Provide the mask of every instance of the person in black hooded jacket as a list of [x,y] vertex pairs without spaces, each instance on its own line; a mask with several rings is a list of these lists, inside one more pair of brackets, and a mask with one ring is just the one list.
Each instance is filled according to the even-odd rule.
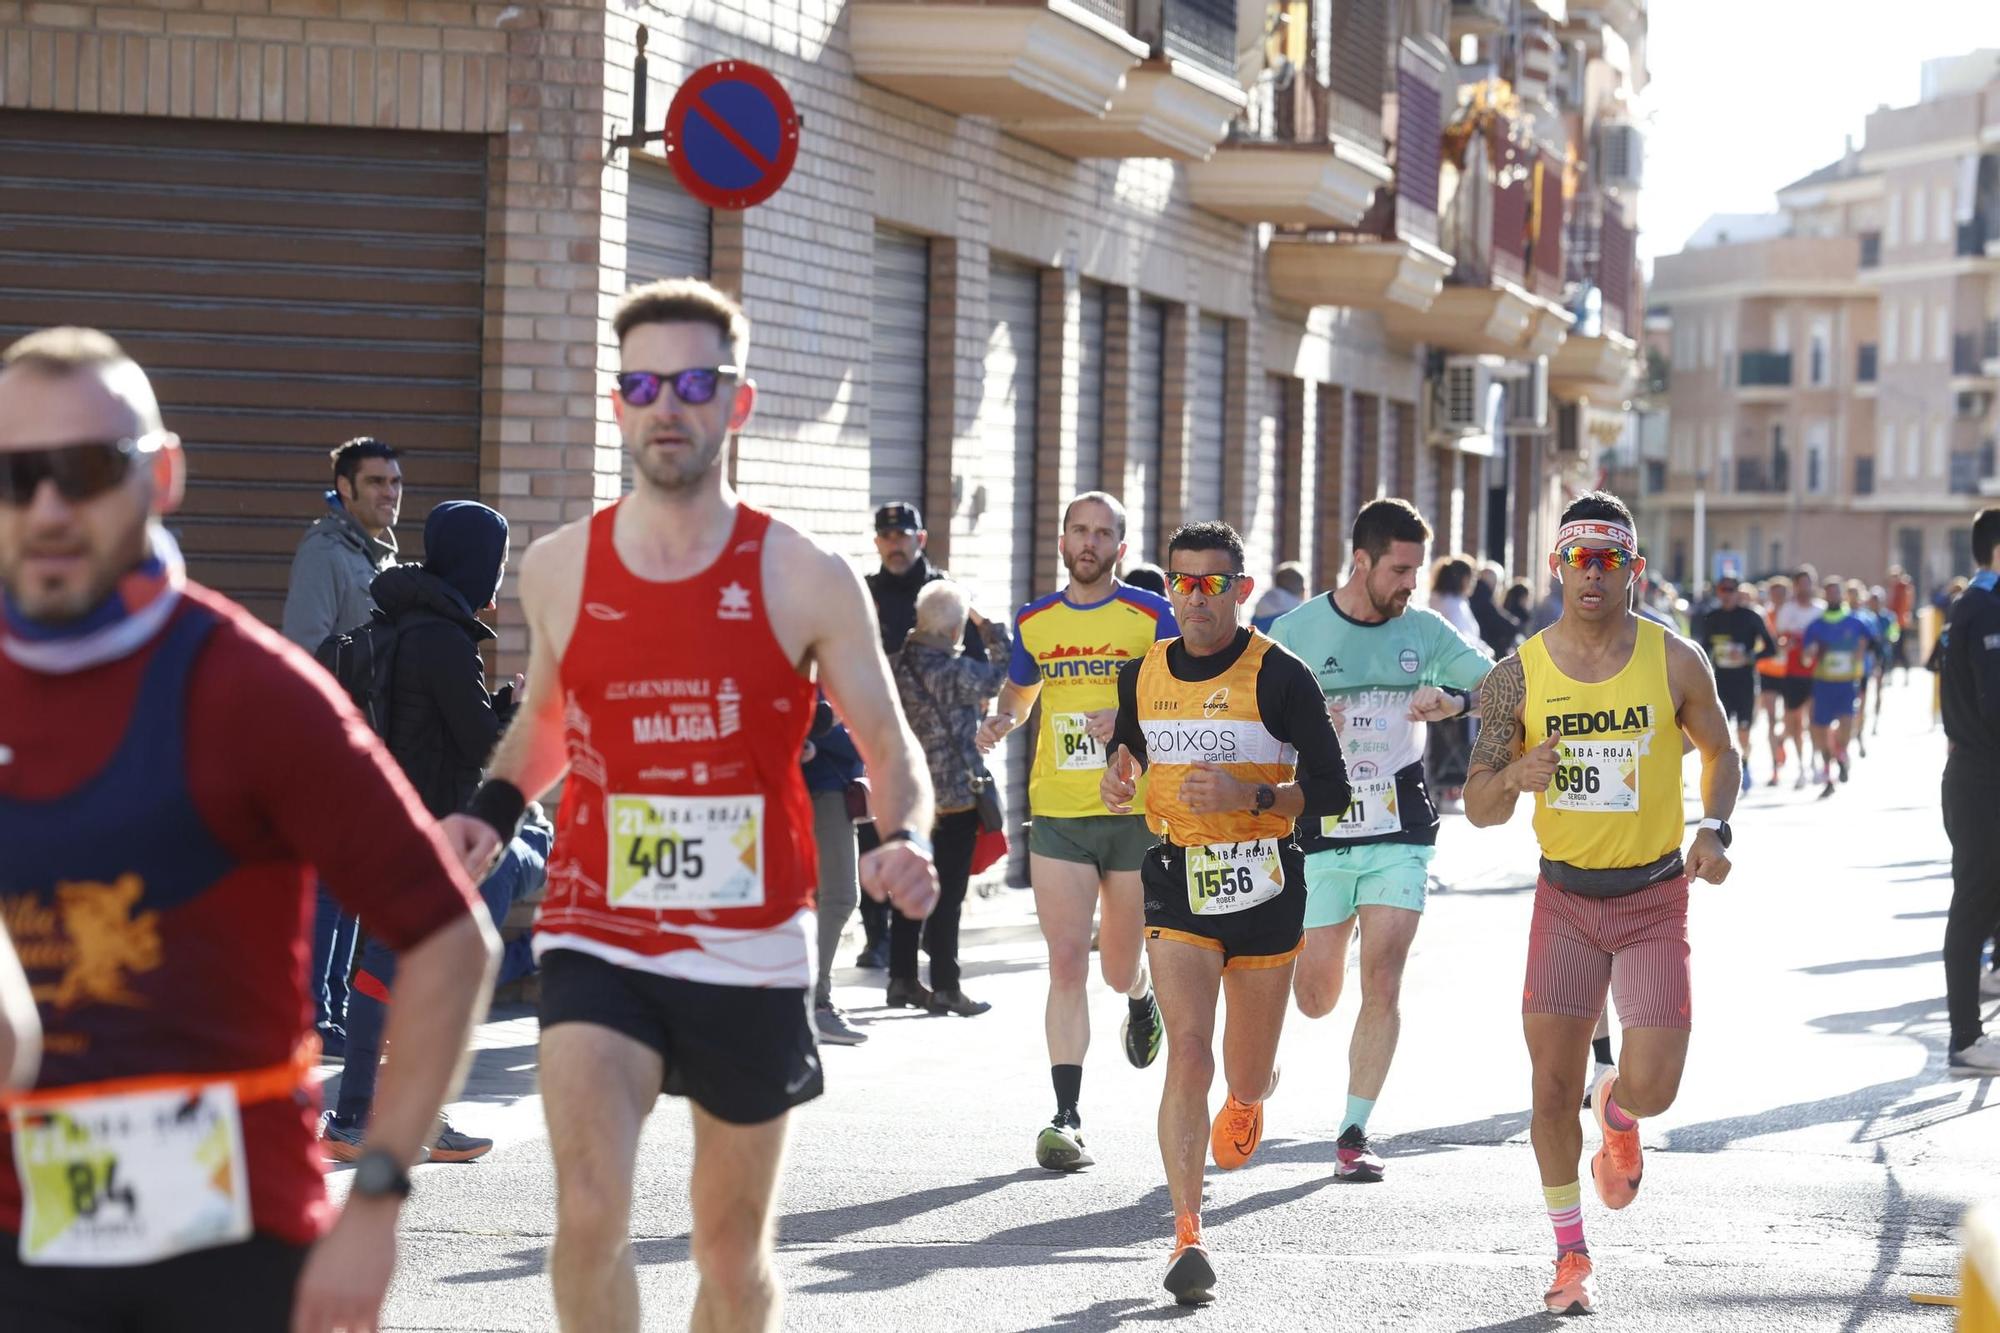
[[438,818],[462,810],[477,788],[492,751],[514,708],[515,681],[489,694],[479,647],[497,636],[476,614],[494,604],[508,554],[508,524],[499,512],[473,501],[447,501],[435,507],[425,522],[425,563],[396,565],[377,576],[369,590],[380,613],[397,626],[386,743],[430,812]]

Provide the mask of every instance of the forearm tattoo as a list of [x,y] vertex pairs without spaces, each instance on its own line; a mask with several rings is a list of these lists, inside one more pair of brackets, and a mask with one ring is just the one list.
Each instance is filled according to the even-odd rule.
[[1518,756],[1521,733],[1520,709],[1525,696],[1525,676],[1519,656],[1510,655],[1495,666],[1480,686],[1478,709],[1481,720],[1480,730],[1468,764],[1471,769],[1503,770]]

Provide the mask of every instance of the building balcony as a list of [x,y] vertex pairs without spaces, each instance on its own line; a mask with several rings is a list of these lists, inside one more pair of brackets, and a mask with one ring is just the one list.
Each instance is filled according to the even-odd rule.
[[1188,173],[1191,200],[1197,207],[1240,222],[1327,228],[1355,226],[1369,212],[1379,190],[1393,181],[1392,171],[1380,153],[1343,138],[1317,143],[1233,137],[1219,146],[1209,160],[1190,166]]
[[1869,456],[1855,457],[1853,491],[1856,496],[1865,496],[1874,494],[1876,484],[1875,459]]
[[1169,157],[1204,162],[1226,138],[1248,99],[1235,73],[1236,0],[1129,0],[1127,27],[1149,49],[1146,61],[1125,74],[1124,83],[1101,116],[1071,114],[1002,120],[1007,132],[1072,157]]
[[1859,268],[1870,269],[1879,267],[1881,261],[1882,237],[1879,231],[1862,233],[1860,237]]
[[1746,401],[1779,401],[1790,392],[1792,385],[1792,357],[1790,352],[1744,351],[1739,356],[1736,390],[1739,399]]
[[1446,283],[1428,309],[1419,311],[1406,308],[1388,310],[1385,320],[1392,335],[1407,342],[1422,342],[1454,353],[1495,355],[1515,359],[1552,355],[1559,350],[1575,317],[1561,307],[1507,280],[1494,280],[1484,284]]
[[1454,48],[1463,36],[1485,36],[1499,32],[1508,25],[1510,18],[1509,0],[1451,0],[1449,36]]
[[1856,380],[1861,383],[1874,383],[1878,377],[1878,346],[1871,343],[1859,345],[1857,359]]
[[1982,342],[1982,368],[1988,376],[2000,377],[2000,319],[1990,319],[1984,326]]
[[1074,0],[1030,0],[1026,3],[934,3],[929,0],[861,0],[850,7],[850,47],[857,77],[953,114],[993,117],[1002,120],[1102,119],[1125,87],[1126,75],[1151,56],[1150,48],[1125,27],[1122,4],[1079,3]]
[[1297,234],[1279,234],[1272,237],[1266,256],[1271,290],[1278,299],[1306,306],[1344,306],[1384,312],[1396,310],[1427,312],[1436,300],[1453,265],[1451,256],[1421,240]]
[[1741,494],[1783,494],[1789,490],[1789,469],[1787,456],[1779,455],[1769,459],[1758,457],[1735,459],[1733,479],[1735,492]]
[[1550,391],[1565,400],[1583,399],[1606,404],[1623,402],[1629,394],[1637,369],[1635,341],[1610,330],[1580,333],[1573,327],[1549,360]]
[[1996,444],[1989,439],[1976,449],[1952,451],[1949,457],[1949,492],[1954,495],[1978,495],[1987,493],[1988,485],[1996,476]]

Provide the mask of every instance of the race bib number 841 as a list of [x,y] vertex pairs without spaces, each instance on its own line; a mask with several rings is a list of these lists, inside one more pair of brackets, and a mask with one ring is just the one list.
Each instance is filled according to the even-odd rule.
[[614,795],[609,798],[610,850],[607,902],[610,907],[643,910],[714,910],[761,906],[765,898],[762,853],[764,798],[760,795],[706,797]]

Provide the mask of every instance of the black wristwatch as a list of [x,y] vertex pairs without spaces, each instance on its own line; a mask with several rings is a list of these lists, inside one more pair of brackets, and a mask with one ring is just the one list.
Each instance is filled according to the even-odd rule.
[[1714,831],[1725,850],[1729,849],[1733,840],[1733,834],[1728,821],[1711,817],[1701,820],[1697,828]]
[[1275,788],[1269,784],[1260,784],[1255,788],[1254,805],[1254,811],[1260,813],[1268,811],[1274,807],[1276,798]]
[[383,1198],[408,1199],[412,1189],[410,1177],[398,1161],[389,1153],[380,1149],[369,1149],[356,1160],[351,1195],[366,1198]]

